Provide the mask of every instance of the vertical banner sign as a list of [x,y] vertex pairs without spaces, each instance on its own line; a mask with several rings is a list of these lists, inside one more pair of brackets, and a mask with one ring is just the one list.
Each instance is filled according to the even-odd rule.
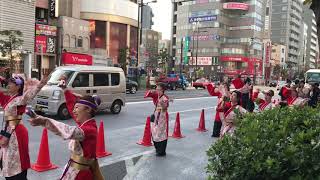
[[184,64],[188,64],[189,60],[188,54],[190,41],[190,37],[188,36],[187,35],[184,39],[184,47],[183,52]]
[[56,12],[55,14],[56,8],[56,0],[49,0],[49,13],[50,17],[55,17],[55,16]]

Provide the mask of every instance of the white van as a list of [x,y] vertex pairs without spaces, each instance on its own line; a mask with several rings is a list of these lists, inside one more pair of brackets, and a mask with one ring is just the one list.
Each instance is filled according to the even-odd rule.
[[89,66],[62,66],[56,68],[51,74],[49,79],[47,85],[43,87],[36,97],[33,103],[33,107],[36,112],[51,115],[58,115],[59,118],[64,119],[71,118],[66,107],[64,94],[62,89],[58,85],[62,76],[64,76],[66,80],[66,89],[72,90],[75,93],[83,95],[97,95],[101,98],[102,102],[98,109],[102,111],[109,110],[114,114],[120,113],[121,107],[125,105],[126,87],[126,81],[124,73],[122,69],[117,67]]

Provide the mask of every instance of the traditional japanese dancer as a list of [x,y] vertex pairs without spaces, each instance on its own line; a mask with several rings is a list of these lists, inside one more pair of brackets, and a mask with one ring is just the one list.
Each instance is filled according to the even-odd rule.
[[28,80],[25,82],[21,75],[16,75],[8,80],[8,89],[7,93],[0,92],[0,104],[4,110],[4,117],[2,125],[3,125],[0,135],[0,160],[1,176],[2,176],[9,180],[27,180],[27,171],[30,167],[30,163],[28,143],[28,131],[22,122],[22,115],[24,114],[27,103],[31,102],[36,95],[47,82],[47,78],[43,78],[40,82],[36,80],[32,79]]
[[224,112],[223,117],[220,117],[222,122],[222,126],[220,135],[221,139],[225,134],[233,134],[236,127],[235,126],[235,121],[237,116],[241,116],[246,113],[247,113],[247,110],[240,106],[240,102],[241,94],[239,91],[233,91],[230,98],[230,102],[226,102],[228,101],[224,98],[224,100],[221,105],[217,110],[220,112]]
[[147,91],[145,97],[149,97],[153,98],[154,106],[155,104],[154,118],[151,123],[151,129],[152,137],[156,151],[156,155],[159,156],[164,156],[166,155],[166,151],[168,135],[168,112],[167,112],[169,105],[169,98],[165,93],[165,88],[166,90],[165,84],[159,83],[157,86],[156,91]]
[[272,102],[272,98],[274,95],[274,91],[272,90],[270,90],[266,92],[263,92],[264,96],[264,99],[259,99],[261,98],[257,97],[256,101],[260,101],[258,102],[259,106],[257,110],[254,111],[257,112],[261,112],[267,110],[272,110],[270,109],[274,108],[274,104]]
[[77,126],[71,126],[54,120],[50,118],[44,117],[37,115],[36,117],[29,120],[32,126],[42,126],[46,128],[55,134],[61,137],[65,140],[70,140],[69,149],[71,152],[70,160],[69,160],[61,177],[60,180],[102,180],[104,179],[101,173],[96,156],[97,128],[96,122],[94,118],[96,113],[97,109],[101,102],[100,98],[96,96],[82,96],[74,94],[71,91],[67,90],[65,92],[65,97],[68,109],[70,114],[77,124]]
[[[219,112],[217,109],[219,109],[221,106],[223,101],[225,101],[230,98],[230,92],[229,84],[226,82],[224,82],[224,83],[217,87],[216,87],[212,84],[208,84],[207,89],[210,95],[213,96],[217,96],[218,98],[218,103],[216,110],[214,122],[213,131],[211,137],[220,137],[220,133],[222,124],[221,119],[220,117],[223,116],[223,112]],[[226,99],[223,99],[224,98]]]

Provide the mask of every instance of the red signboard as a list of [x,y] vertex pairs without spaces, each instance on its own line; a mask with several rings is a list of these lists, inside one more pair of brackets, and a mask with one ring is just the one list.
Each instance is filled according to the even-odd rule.
[[35,49],[35,51],[38,53],[42,53],[40,52],[45,53],[47,52],[47,37],[45,36],[36,36]]
[[220,61],[233,61],[244,62],[248,62],[249,60],[249,58],[248,57],[234,56],[221,56],[220,59]]
[[266,44],[265,55],[265,62],[267,67],[269,67],[270,59],[271,51],[271,47],[270,43],[268,43]]
[[245,3],[231,2],[227,3],[224,3],[223,6],[224,9],[239,10],[249,10],[249,5]]
[[69,64],[80,65],[92,65],[93,63],[93,59],[91,55],[82,54],[68,53],[63,53],[63,64],[67,64],[71,65]]
[[44,25],[40,24],[36,24],[36,35],[40,35],[53,36],[57,36],[57,27],[55,26]]

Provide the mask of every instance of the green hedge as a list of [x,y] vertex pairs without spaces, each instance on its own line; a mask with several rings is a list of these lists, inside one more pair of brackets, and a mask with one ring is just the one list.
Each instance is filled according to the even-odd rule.
[[232,180],[257,179],[261,180],[268,179],[292,179],[297,180],[320,179],[320,109],[302,108],[291,109],[287,108],[279,109],[277,108],[260,114],[251,114],[247,115],[241,120],[236,121],[238,127],[234,136],[227,136],[213,144],[207,152],[209,158],[209,162],[207,167],[208,179],[223,179]]

